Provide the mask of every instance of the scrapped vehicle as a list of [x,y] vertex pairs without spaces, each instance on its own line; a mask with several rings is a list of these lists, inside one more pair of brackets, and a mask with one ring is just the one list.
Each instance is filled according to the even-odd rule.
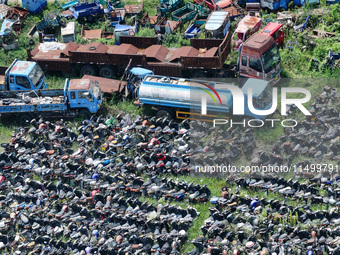
[[262,19],[257,17],[246,15],[238,24],[237,28],[232,36],[232,46],[234,50],[237,50],[243,42],[244,42],[253,34],[257,32],[261,28],[262,20]]
[[12,50],[16,48],[17,48],[18,43],[18,39],[12,28],[12,27],[15,22],[11,20],[5,19],[2,24],[0,32],[0,42],[5,51]]
[[20,121],[21,124],[29,124],[32,119],[40,117],[49,118],[65,118],[78,116],[88,118],[93,114],[97,113],[101,106],[102,102],[102,93],[98,84],[90,80],[81,79],[70,82],[67,78],[63,89],[51,89],[35,91],[7,92],[0,92],[0,112],[1,116],[6,115],[13,116]]
[[188,22],[186,21],[192,20],[194,19],[196,15],[203,16],[209,12],[210,11],[206,8],[202,6],[191,3],[186,3],[186,5],[181,8],[177,9],[176,11],[172,12],[172,19],[175,21],[180,21],[183,23]]
[[282,46],[284,41],[284,38],[283,25],[278,23],[270,22],[265,26],[261,32],[263,34],[268,34],[273,37],[275,41],[278,46]]
[[0,67],[0,91],[8,91],[31,90],[35,90],[46,89],[47,86],[45,82],[45,77],[44,73],[40,67],[36,62],[28,61],[18,61],[16,58],[9,67]]
[[243,9],[235,2],[237,1],[229,0],[194,0],[194,3],[200,4],[204,3],[210,10],[215,11],[224,11],[228,12],[231,20],[235,19],[237,17],[242,16],[245,14]]
[[161,15],[165,15],[167,12],[175,10],[183,1],[184,0],[160,0],[160,4],[157,6],[157,10],[158,14],[160,11]]
[[[146,37],[120,36],[121,45],[105,45],[98,42],[83,45],[70,42],[66,44],[61,44],[60,49],[55,49],[44,51],[42,49],[44,44],[37,45],[32,51],[28,51],[28,60],[36,61],[45,71],[57,71],[72,72],[76,74],[79,69],[81,76],[86,74],[96,76],[98,73],[100,77],[112,78],[121,75],[127,65],[144,67],[152,71],[156,74],[183,77],[203,78],[208,77],[237,77],[239,68],[237,65],[226,65],[225,63],[230,53],[230,32],[222,39],[201,39],[195,38],[190,40],[190,46],[184,46],[180,48],[168,48],[157,44],[158,40],[157,37]],[[268,35],[261,35],[265,40],[262,39],[254,45],[250,45],[250,50],[246,43],[242,46],[244,50],[239,53],[239,60],[246,56],[246,59],[254,53],[252,51],[262,52],[265,49],[270,48],[273,44],[276,46],[274,39]],[[255,76],[259,79],[271,80],[270,76],[265,76],[260,72]],[[262,61],[266,65],[271,59]],[[272,40],[267,39],[269,36]]]
[[278,48],[272,36],[267,34],[257,33],[252,36],[244,43],[242,45],[239,50],[240,54],[239,65],[238,64],[240,76],[244,77],[253,78],[258,78],[270,81],[274,83],[278,82],[280,78],[281,66],[280,62],[281,62]]
[[47,6],[47,0],[37,0],[33,1],[27,0],[22,0],[22,6],[26,8],[30,13],[34,14],[39,12],[44,8]]
[[[162,118],[166,117],[170,119],[174,117],[178,119],[199,119],[208,121],[213,119],[230,116],[233,106],[231,91],[226,89],[225,84],[221,84],[216,82],[210,82],[208,85],[206,81],[194,80],[164,76],[148,75],[143,80],[141,84],[136,91],[136,104],[141,105],[150,105],[154,107],[158,110],[156,116]],[[248,99],[248,87],[256,88],[256,93],[253,94],[253,103],[259,108],[264,110],[270,108],[272,104],[270,94],[272,88],[269,82],[255,79],[248,79],[242,87],[242,89],[246,103]],[[206,96],[207,115],[201,115],[201,98],[205,96],[206,90],[213,88],[214,93],[218,95],[220,101],[217,105],[215,99]],[[245,116],[260,119],[265,119],[265,116],[254,115],[248,108],[248,104],[245,103],[244,108]],[[227,85],[237,86],[231,83]]]
[[121,25],[119,24],[115,26],[114,35],[116,45],[120,45],[120,36],[134,36],[137,32],[138,27],[136,18],[135,20],[135,24],[133,26],[125,25]]
[[42,31],[45,33],[49,33],[54,32],[54,29],[59,26],[64,26],[66,22],[64,21],[62,16],[58,14],[57,13],[56,11],[52,11],[52,12],[45,14],[42,20],[36,25],[38,31]]
[[205,25],[206,38],[214,38],[219,39],[224,38],[228,31],[229,31],[230,25],[230,21],[229,14],[228,12],[220,11],[213,11],[208,18],[207,22]]

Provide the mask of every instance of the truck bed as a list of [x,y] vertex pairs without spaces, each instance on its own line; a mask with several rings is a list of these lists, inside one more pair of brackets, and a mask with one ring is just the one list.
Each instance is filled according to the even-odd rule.
[[67,109],[64,96],[58,96],[56,97],[49,97],[31,98],[31,102],[27,103],[20,99],[10,98],[4,98],[0,100],[0,114],[13,113],[22,113],[37,112],[60,111],[66,111]]

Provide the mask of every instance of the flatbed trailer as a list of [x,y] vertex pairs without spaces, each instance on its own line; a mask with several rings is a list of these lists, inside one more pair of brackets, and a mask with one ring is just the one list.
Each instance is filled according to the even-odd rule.
[[[28,51],[28,59],[37,62],[43,70],[73,72],[80,70],[81,75],[86,75],[99,76],[107,78],[112,78],[122,73],[131,60],[131,66],[137,66],[144,67],[151,70],[156,74],[165,74],[180,77],[193,77],[212,76],[216,73],[221,71],[224,63],[230,52],[230,32],[228,32],[224,39],[191,39],[191,46],[185,46],[177,49],[167,48],[161,45],[154,44],[156,40],[150,39],[144,41],[143,38],[137,39],[139,37],[125,37],[122,41],[121,45],[106,45],[96,42],[85,45],[82,45],[71,42],[64,44],[64,49],[52,50],[44,52],[38,44],[32,51]],[[137,47],[143,46],[144,48]]]

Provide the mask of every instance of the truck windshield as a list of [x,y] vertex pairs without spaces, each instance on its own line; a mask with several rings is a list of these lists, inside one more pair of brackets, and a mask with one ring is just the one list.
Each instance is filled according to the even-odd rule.
[[101,96],[101,91],[99,85],[97,83],[91,82],[90,89],[91,93],[95,96],[96,99],[100,100]]
[[268,106],[272,103],[272,87],[269,85],[268,85],[261,94],[258,98],[260,102],[261,106],[262,109],[266,108]]
[[262,57],[263,65],[265,73],[267,73],[273,70],[277,65],[280,61],[280,57],[277,45],[274,43],[269,49],[262,54]]
[[29,78],[32,82],[35,87],[38,87],[42,80],[43,80],[44,74],[42,70],[39,65],[35,65],[31,72],[30,71]]

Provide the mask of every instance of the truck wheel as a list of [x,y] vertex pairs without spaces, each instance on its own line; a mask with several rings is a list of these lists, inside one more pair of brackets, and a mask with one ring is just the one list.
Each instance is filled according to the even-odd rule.
[[97,72],[96,73],[96,69],[93,66],[89,65],[84,65],[81,69],[80,73],[81,73],[82,76],[87,75],[95,76]]
[[91,15],[90,15],[86,17],[86,20],[89,22],[93,22],[94,21],[94,17]]
[[166,109],[161,109],[157,112],[156,117],[159,118],[166,118],[170,120],[171,118],[172,120],[172,114],[170,110]]
[[99,72],[99,76],[101,77],[108,78],[112,79],[113,78],[117,75],[117,73],[113,68],[106,66],[105,66],[101,68]]
[[32,120],[32,116],[30,114],[24,113],[19,115],[19,120],[20,124],[25,126],[29,125],[31,120]]
[[192,77],[195,78],[199,78],[197,79],[202,78],[206,78],[207,77],[205,73],[202,71],[198,71],[194,72],[194,73]]
[[90,110],[85,109],[81,109],[80,111],[79,109],[78,116],[79,118],[84,119],[90,119],[91,115],[92,114],[88,111]]

